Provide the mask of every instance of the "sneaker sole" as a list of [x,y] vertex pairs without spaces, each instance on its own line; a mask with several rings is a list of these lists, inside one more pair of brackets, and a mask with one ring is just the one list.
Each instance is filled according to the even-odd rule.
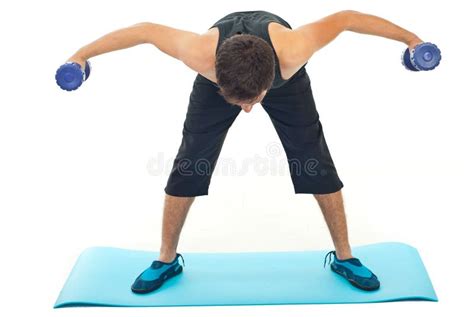
[[371,288],[365,287],[361,285],[357,284],[357,282],[356,282],[345,275],[344,274],[337,271],[331,266],[331,270],[339,275],[343,277],[347,280],[354,286],[362,290],[369,291],[374,291],[379,289],[380,288],[380,284],[375,288]]
[[140,294],[144,294],[152,292],[156,290],[162,286],[165,281],[183,272],[183,267],[181,266],[175,271],[173,270],[169,273],[163,275],[163,276],[155,286],[149,289],[135,289],[131,288],[132,292]]

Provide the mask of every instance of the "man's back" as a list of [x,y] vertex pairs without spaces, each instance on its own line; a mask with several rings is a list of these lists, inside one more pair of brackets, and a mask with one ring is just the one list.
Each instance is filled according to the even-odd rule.
[[277,64],[276,67],[276,86],[280,86],[282,82],[287,80],[293,76],[306,62],[305,60],[301,65],[291,67],[287,67],[286,56],[282,53],[288,43],[284,41],[284,32],[291,31],[291,26],[285,21],[272,13],[265,11],[242,11],[229,14],[217,21],[206,33],[202,34],[202,38],[199,44],[195,49],[199,50],[204,58],[201,62],[203,67],[198,72],[203,76],[215,83],[216,83],[215,66],[216,53],[219,45],[224,39],[235,34],[251,34],[261,37],[269,43],[275,51]]
[[[213,34],[210,46],[211,50],[215,48],[214,53],[210,52],[207,53],[211,61],[208,62],[208,65],[213,65],[212,61],[215,61],[215,56],[219,47],[224,40],[238,34],[247,34],[256,36],[263,39],[271,46],[275,56],[275,78],[273,82],[272,88],[277,88],[283,85],[296,71],[292,72],[288,69],[282,74],[281,69],[285,61],[280,62],[282,45],[284,44],[278,34],[285,31],[292,30],[291,25],[282,18],[277,15],[267,11],[260,10],[258,11],[240,11],[231,13],[220,19],[212,25],[210,29]],[[216,71],[213,66],[209,71],[211,74]]]

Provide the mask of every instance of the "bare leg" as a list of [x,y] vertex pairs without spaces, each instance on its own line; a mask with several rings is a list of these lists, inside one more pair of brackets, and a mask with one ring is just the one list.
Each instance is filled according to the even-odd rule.
[[160,251],[159,260],[165,262],[171,262],[175,257],[181,231],[185,221],[188,212],[193,202],[195,197],[179,197],[166,194],[165,196],[163,220],[162,221],[162,241]]
[[338,192],[327,194],[313,194],[317,201],[323,214],[331,235],[336,251],[337,258],[341,260],[350,258],[352,257],[351,250],[348,239],[348,233],[346,220],[343,203],[342,193],[340,189]]

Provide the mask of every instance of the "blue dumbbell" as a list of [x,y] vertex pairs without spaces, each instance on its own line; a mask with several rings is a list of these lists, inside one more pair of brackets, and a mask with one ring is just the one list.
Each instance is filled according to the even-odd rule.
[[64,90],[70,91],[75,90],[82,85],[83,81],[87,80],[90,74],[91,68],[90,62],[86,61],[85,65],[85,69],[82,69],[80,64],[73,62],[67,62],[58,68],[55,76],[57,84]]
[[416,47],[410,51],[408,47],[402,54],[402,65],[404,65],[406,69],[413,71],[426,71],[431,70],[437,67],[441,60],[441,53],[438,47],[434,44],[427,42],[416,45]]

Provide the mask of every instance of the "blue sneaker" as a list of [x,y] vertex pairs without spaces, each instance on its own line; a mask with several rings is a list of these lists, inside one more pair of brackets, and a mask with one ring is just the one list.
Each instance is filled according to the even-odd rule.
[[142,294],[151,292],[161,287],[164,282],[169,279],[181,273],[183,269],[178,260],[180,256],[184,264],[184,259],[181,254],[177,253],[175,259],[169,263],[156,260],[152,262],[151,266],[141,273],[136,279],[131,288],[134,293],[138,293]]
[[343,260],[338,260],[335,251],[331,251],[325,255],[324,266],[325,268],[326,264],[326,260],[329,255],[329,262],[331,262],[331,257],[334,256],[334,261],[330,264],[331,270],[347,279],[352,285],[362,290],[371,291],[379,289],[380,283],[376,275],[361,263],[359,259],[355,258],[351,258]]

